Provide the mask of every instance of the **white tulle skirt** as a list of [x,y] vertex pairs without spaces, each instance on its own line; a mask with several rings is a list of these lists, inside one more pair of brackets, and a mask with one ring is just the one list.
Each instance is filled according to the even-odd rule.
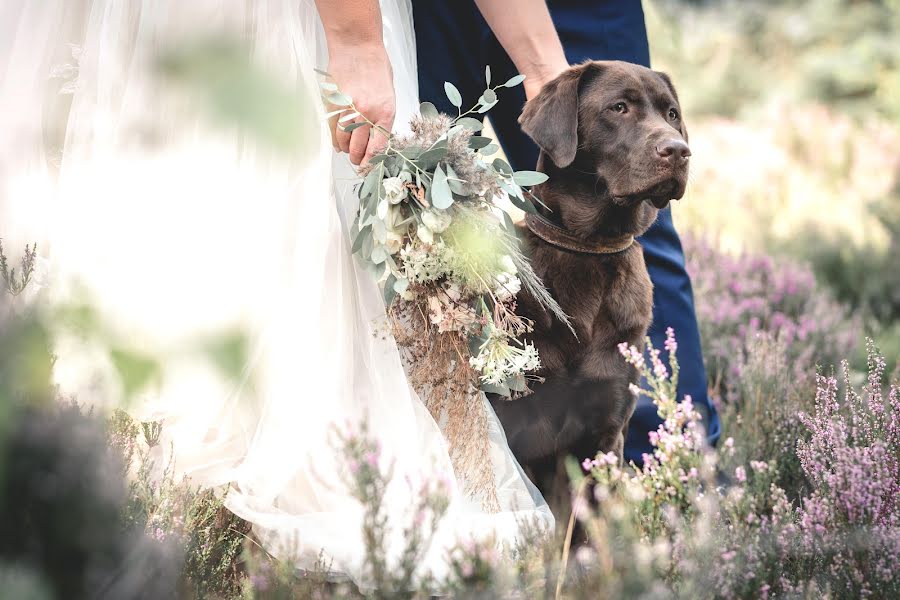
[[[9,246],[37,240],[50,260],[48,295],[55,304],[89,299],[99,316],[103,344],[61,328],[57,338],[56,377],[63,393],[96,405],[122,396],[121,357],[154,357],[158,363],[130,405],[135,415],[164,421],[162,448],[171,449],[176,468],[202,486],[224,486],[228,508],[251,523],[262,544],[275,555],[295,560],[299,568],[312,568],[321,550],[334,570],[365,586],[361,506],[347,491],[342,475],[346,468],[333,447],[333,429],[364,421],[382,446],[380,465],[394,464],[394,476],[385,499],[394,531],[388,554],[396,557],[419,482],[442,477],[449,483],[451,506],[423,567],[440,577],[446,570],[446,548],[459,539],[496,535],[498,543],[513,542],[526,521],[552,529],[553,517],[512,456],[496,417],[490,412],[491,450],[501,511],[488,512],[461,491],[467,473],[454,473],[442,432],[407,382],[394,341],[384,334],[384,307],[375,280],[351,257],[346,224],[354,212],[355,174],[345,156],[334,155],[316,90],[314,67],[327,68],[321,28],[312,0],[7,0],[0,12],[0,131],[9,132],[0,143],[0,234]],[[257,66],[302,95],[297,107],[306,123],[303,153],[278,154],[233,125],[222,127],[192,110],[153,68],[159,53],[207,36],[225,34],[247,45]],[[416,108],[417,90],[410,7],[406,1],[382,1],[386,45],[394,68],[400,128]],[[241,363],[224,370],[214,349],[225,339]]]

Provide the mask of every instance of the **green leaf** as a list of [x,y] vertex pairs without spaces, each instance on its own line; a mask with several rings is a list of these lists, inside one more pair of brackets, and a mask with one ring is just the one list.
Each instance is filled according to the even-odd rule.
[[324,70],[316,68],[313,68],[314,72],[315,72],[320,75],[327,77],[331,77],[331,74]]
[[513,181],[521,186],[528,186],[537,185],[546,182],[549,177],[545,174],[540,172],[523,170],[524,171],[518,171],[513,174]]
[[483,128],[483,120],[477,119],[470,117],[464,117],[456,120],[456,124],[475,132],[481,131]]
[[336,84],[332,82],[320,82],[319,85],[321,89],[330,92],[337,92],[338,88]]
[[418,167],[425,171],[431,171],[446,155],[449,149],[445,146],[433,148],[423,153],[415,161]]
[[477,110],[478,113],[483,114],[488,112],[496,103],[496,100],[494,103],[486,104],[482,104]]
[[351,132],[360,127],[368,125],[367,123],[363,122],[356,122],[345,126],[341,125],[341,129],[346,132]]
[[384,304],[389,307],[398,293],[395,289],[396,278],[392,272],[387,278],[384,284],[383,291]]
[[362,248],[366,238],[367,237],[371,238],[372,234],[372,230],[371,226],[365,226],[354,239],[352,246],[352,253],[358,253]]
[[350,106],[352,103],[352,98],[344,93],[338,92],[326,94],[325,98],[332,104],[336,106]]
[[584,472],[578,460],[571,456],[567,456],[564,463],[565,469],[572,487],[574,489],[578,489],[578,487],[585,478]]
[[500,158],[496,158],[492,163],[492,165],[496,171],[508,176],[513,174],[512,168],[504,160]]
[[207,356],[225,376],[233,378],[240,376],[247,363],[249,346],[247,337],[242,331],[234,331],[228,334],[214,337],[204,344],[203,349]]
[[400,153],[406,158],[410,160],[415,160],[423,154],[423,148],[419,146],[411,146],[403,149]]
[[433,103],[429,102],[422,102],[419,107],[420,113],[423,117],[428,118],[435,118],[439,116],[439,112]]
[[485,76],[486,86],[490,86],[491,78],[491,73],[490,66],[486,64],[485,71]]
[[451,190],[454,194],[463,195],[465,191],[465,181],[459,178],[450,165],[449,164],[445,167],[447,168],[448,183]]
[[445,92],[448,98],[453,105],[458,108],[462,106],[462,99],[459,91],[453,84],[449,82],[444,83]]
[[494,141],[491,138],[483,136],[471,136],[468,144],[470,149],[477,150],[486,147]]
[[486,89],[483,93],[481,97],[485,104],[493,104],[497,102],[497,96],[495,92],[490,89]]
[[369,165],[373,166],[381,163],[385,161],[389,156],[385,154],[377,154],[372,157],[369,161]]
[[431,190],[432,194],[432,202],[434,207],[438,209],[447,209],[453,204],[453,197],[447,179],[445,172],[438,166],[435,172]]
[[504,83],[504,87],[509,88],[515,87],[521,83],[525,80],[525,75],[520,74],[511,78]]
[[496,385],[497,384],[482,383],[480,388],[483,392],[496,394],[508,397],[511,395],[510,389],[504,384]]
[[497,144],[491,143],[480,150],[481,155],[485,156],[489,156],[494,154],[499,151],[500,148]]
[[360,192],[359,197],[363,199],[368,197],[376,190],[382,179],[382,168],[373,169],[366,175]]
[[381,245],[378,245],[373,247],[370,258],[373,263],[377,265],[383,263],[388,255],[385,247]]
[[512,204],[521,210],[527,213],[532,214],[537,214],[536,208],[532,202],[520,196],[510,194],[509,198]]
[[110,353],[110,358],[118,374],[122,384],[125,397],[130,399],[153,380],[158,380],[161,374],[161,368],[156,360],[148,356],[133,351],[120,348],[111,348]]
[[525,379],[524,374],[518,373],[506,379],[504,383],[510,390],[518,392],[524,392],[526,388],[526,383]]
[[399,294],[405,292],[408,288],[409,284],[409,280],[405,277],[403,278],[397,279],[393,286],[394,290]]

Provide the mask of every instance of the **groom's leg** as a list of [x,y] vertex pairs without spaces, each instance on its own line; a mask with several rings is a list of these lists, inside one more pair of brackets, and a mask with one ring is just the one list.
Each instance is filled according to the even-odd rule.
[[421,101],[431,101],[441,113],[456,114],[458,110],[448,101],[444,88],[444,82],[451,82],[460,90],[465,107],[474,106],[484,89],[484,62],[479,48],[486,26],[474,2],[438,0],[413,0],[412,5],[417,47],[419,94]]
[[[420,77],[420,95],[446,112],[454,109],[444,97],[443,80],[455,81],[465,97],[477,97],[483,88],[483,71],[486,64],[490,65],[496,82],[503,81],[517,72],[472,2],[446,2],[438,0],[414,0],[413,5],[417,31]],[[691,395],[695,405],[703,412],[711,444],[719,437],[719,419],[709,397],[690,280],[684,265],[684,257],[679,238],[672,221],[671,212],[667,208],[641,240],[649,273],[654,284],[654,312],[649,335],[655,346],[662,349],[667,326],[675,329],[679,344],[678,357],[681,364],[678,395]],[[569,61],[574,64],[588,59],[621,60],[649,66],[649,52],[642,8],[639,0],[557,0],[547,2]],[[501,144],[515,169],[534,169],[538,150],[518,126],[517,120],[525,101],[522,86],[502,92],[498,105],[489,114]],[[631,419],[624,458],[640,463],[642,454],[651,451],[648,436],[661,422],[652,403],[642,396]]]

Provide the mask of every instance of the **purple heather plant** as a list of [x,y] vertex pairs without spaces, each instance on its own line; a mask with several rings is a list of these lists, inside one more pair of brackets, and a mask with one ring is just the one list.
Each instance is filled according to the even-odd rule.
[[784,344],[795,380],[810,379],[816,365],[833,366],[842,357],[852,354],[861,336],[861,321],[817,284],[810,266],[801,263],[748,253],[735,256],[719,251],[710,241],[690,236],[683,236],[688,271],[693,281],[705,359],[713,388],[728,401],[737,401],[740,395],[737,390],[748,355],[754,351],[754,339],[760,334],[775,338]]

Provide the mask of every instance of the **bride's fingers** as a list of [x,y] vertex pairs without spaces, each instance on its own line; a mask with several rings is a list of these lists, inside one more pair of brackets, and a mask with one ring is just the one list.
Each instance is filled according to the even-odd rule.
[[[387,142],[387,137],[381,129],[375,129],[368,142],[363,160],[363,164],[367,163],[374,155],[380,153],[384,148]],[[390,131],[391,124],[387,123],[376,123],[386,131]]]
[[346,124],[336,123],[334,134],[337,145],[337,150],[341,152],[349,152],[351,139],[351,135],[356,132],[346,132],[343,127]]
[[351,163],[355,165],[359,165],[366,154],[366,150],[369,143],[371,127],[367,126],[357,127],[353,132],[349,144],[349,155]]

